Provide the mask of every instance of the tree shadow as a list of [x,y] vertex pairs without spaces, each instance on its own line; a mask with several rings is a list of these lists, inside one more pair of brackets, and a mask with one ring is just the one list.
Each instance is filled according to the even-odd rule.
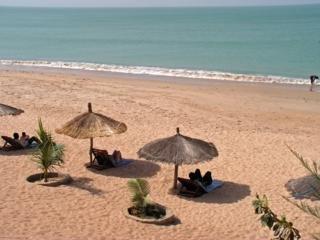
[[174,216],[172,220],[173,221],[168,222],[167,224],[159,225],[160,226],[174,226],[182,224],[181,220],[176,216]]
[[320,184],[318,180],[313,176],[312,175],[308,175],[308,176],[301,177],[296,179],[292,179],[288,181],[285,185],[286,188],[293,198],[297,199],[298,200],[308,199],[314,201],[319,199],[320,198],[316,196],[319,196],[320,192]]
[[1,155],[6,156],[18,156],[29,155],[33,154],[36,150],[35,148],[31,148],[27,149],[13,150],[8,151],[0,150],[0,157]]
[[93,182],[93,179],[85,177],[80,177],[78,178],[73,178],[73,182],[65,186],[76,188],[86,191],[92,194],[93,195],[102,195],[104,192],[102,190],[95,187],[90,183]]
[[151,177],[155,175],[161,168],[160,166],[150,161],[138,160],[133,160],[130,164],[114,168],[110,168],[102,170],[98,170],[93,168],[86,168],[90,171],[96,174],[100,174],[100,175],[117,177],[122,178],[140,178]]
[[229,204],[237,202],[243,199],[251,194],[250,186],[245,184],[242,184],[231,182],[226,181],[225,183],[224,181],[222,187],[216,189],[212,192],[205,194],[200,197],[194,198],[190,198],[178,195],[179,197],[189,201],[207,203],[224,203]]

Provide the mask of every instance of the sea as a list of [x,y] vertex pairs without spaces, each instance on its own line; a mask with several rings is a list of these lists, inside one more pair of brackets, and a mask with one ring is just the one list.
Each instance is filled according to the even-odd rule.
[[309,83],[309,76],[313,74],[320,75],[320,5],[300,5],[298,6],[246,7],[156,8],[50,8],[0,7],[0,65],[9,66],[23,66],[100,71],[119,73],[200,79],[299,84]]

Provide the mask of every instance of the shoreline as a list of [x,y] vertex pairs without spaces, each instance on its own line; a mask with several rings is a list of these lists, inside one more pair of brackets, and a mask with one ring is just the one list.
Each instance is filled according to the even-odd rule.
[[[40,68],[45,69],[69,70],[85,71],[91,72],[113,74],[130,75],[146,77],[168,79],[168,78],[200,80],[205,81],[226,81],[237,82],[260,83],[276,84],[297,85],[308,85],[310,80],[301,78],[270,75],[265,74],[241,73],[226,72],[220,71],[195,69],[175,68],[154,67],[146,66],[133,66],[125,65],[103,64],[94,63],[76,62],[52,61],[37,61],[15,60],[0,60],[0,68],[25,69],[31,68],[36,69]],[[317,81],[315,85],[320,85]]]

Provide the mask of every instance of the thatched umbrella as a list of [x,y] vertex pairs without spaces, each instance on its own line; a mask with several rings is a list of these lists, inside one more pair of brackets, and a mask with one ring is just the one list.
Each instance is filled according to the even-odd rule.
[[123,123],[110,118],[98,113],[93,113],[91,103],[88,103],[88,112],[82,114],[69,121],[60,129],[55,130],[57,133],[67,135],[73,138],[81,139],[85,139],[90,138],[90,148],[89,152],[90,158],[90,164],[92,164],[92,158],[93,138],[98,137],[107,137],[115,134],[119,134],[124,132],[127,130],[127,126]]
[[0,116],[11,115],[18,115],[24,112],[23,110],[19,109],[3,104],[0,103]]
[[159,139],[153,141],[147,144],[137,152],[140,158],[144,158],[148,160],[158,161],[173,164],[175,165],[174,180],[173,188],[176,189],[177,188],[178,166],[184,164],[194,164],[199,162],[208,161],[219,155],[215,146],[211,143],[181,135],[177,127],[177,134],[171,137]]

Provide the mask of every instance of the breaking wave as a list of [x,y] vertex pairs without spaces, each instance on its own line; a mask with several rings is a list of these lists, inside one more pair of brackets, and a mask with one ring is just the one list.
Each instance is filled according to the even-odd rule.
[[71,69],[95,71],[99,71],[117,73],[147,75],[170,77],[188,78],[197,79],[202,79],[223,80],[245,82],[277,83],[282,84],[309,84],[309,79],[304,79],[274,76],[271,75],[267,76],[260,75],[238,74],[224,72],[201,70],[178,69],[174,69],[157,67],[135,66],[114,65],[90,63],[73,62],[53,61],[33,61],[11,60],[0,60],[0,65],[11,66],[44,67],[62,69]]

